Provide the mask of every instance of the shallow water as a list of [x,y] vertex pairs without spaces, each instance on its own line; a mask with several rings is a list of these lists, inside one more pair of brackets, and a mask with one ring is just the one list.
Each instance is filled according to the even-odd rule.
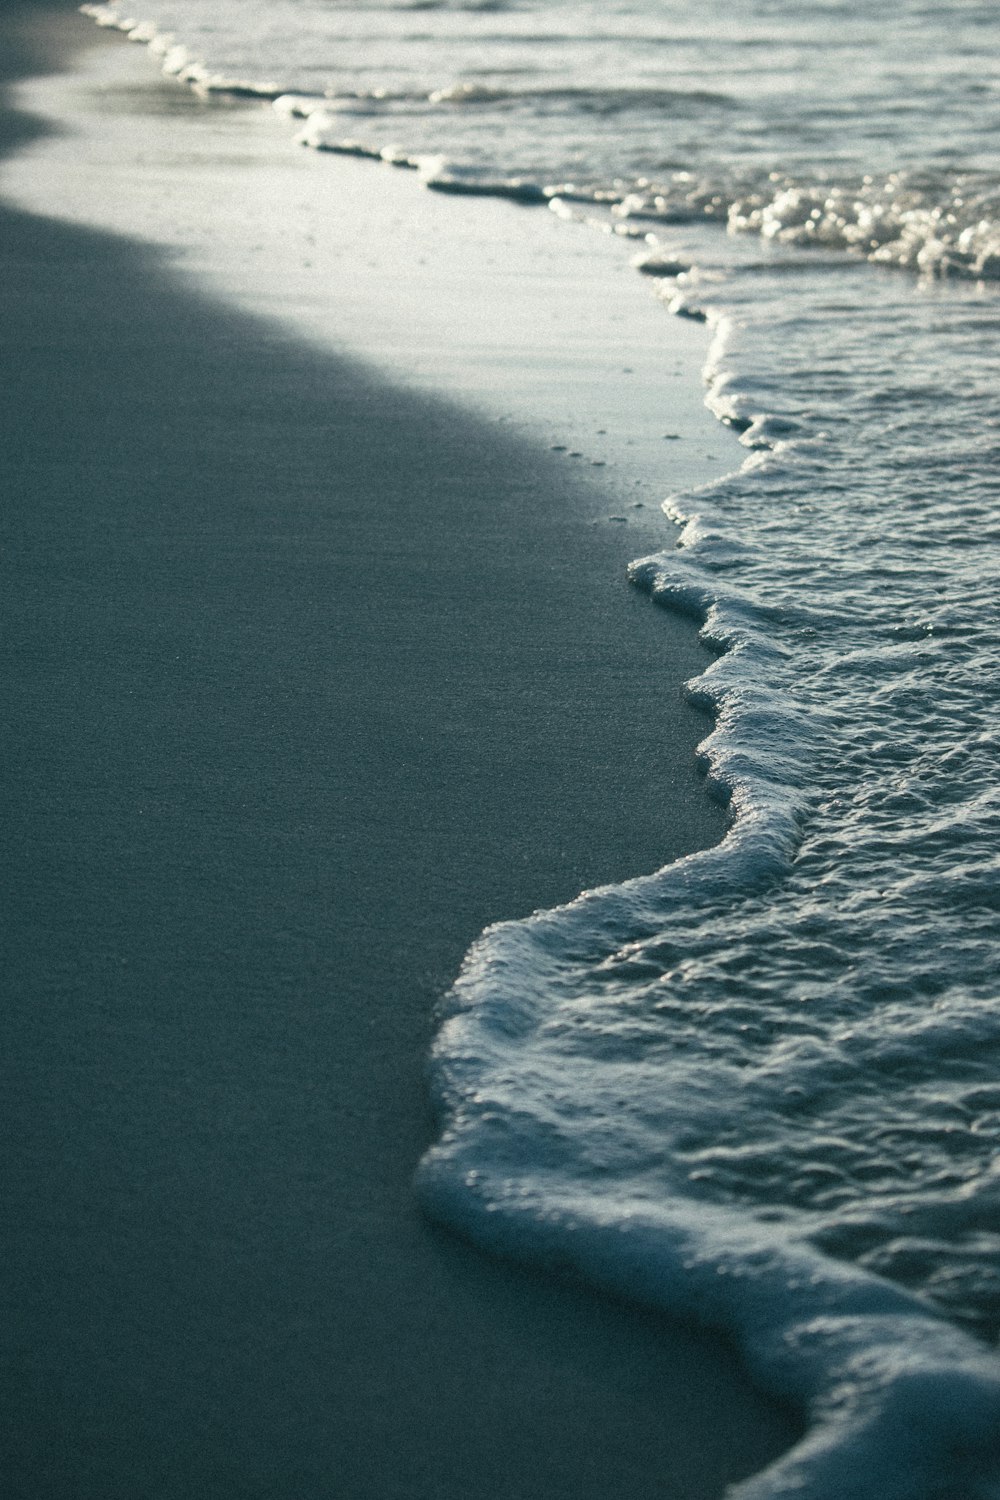
[[[324,4],[319,0],[277,0],[251,6],[232,0],[153,0],[140,14],[153,18],[167,69],[207,89],[237,84],[271,93],[300,91],[327,98],[313,138],[418,158],[438,181],[484,187],[515,179],[545,193],[570,185],[585,195],[624,197],[634,211],[673,221],[709,218],[804,243],[844,244],[904,263],[919,257],[996,278],[1000,271],[995,133],[1000,115],[996,9],[972,0],[897,0],[877,13],[855,0],[807,5],[759,0],[735,14],[723,0],[691,7],[676,0],[630,0],[609,7],[575,0]],[[130,20],[123,7],[96,7],[102,19]]]
[[486,932],[468,957],[434,1056],[445,1134],[421,1172],[430,1209],[506,1254],[572,1266],[598,1281],[730,1330],[760,1378],[812,1410],[813,1434],[782,1466],[743,1488],[743,1495],[988,1497],[1000,1494],[1000,1137],[998,574],[1000,175],[990,152],[1000,114],[1000,18],[992,5],[898,0],[888,7],[758,0],[735,19],[722,4],[325,5],[299,0],[256,6],[148,0],[167,67],[197,85],[334,95],[297,104],[309,143],[403,160],[440,189],[508,192],[634,239],[669,308],[713,325],[707,400],[748,450],[738,473],[668,503],[684,526],[679,549],[635,562],[633,580],[668,606],[702,617],[719,659],[690,690],[717,715],[703,754],[713,790],[730,801],[735,823],[724,845],[642,880],[585,894],[574,905]]

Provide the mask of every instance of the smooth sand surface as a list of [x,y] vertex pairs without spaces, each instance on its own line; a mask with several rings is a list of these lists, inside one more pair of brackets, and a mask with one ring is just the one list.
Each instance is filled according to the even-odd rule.
[[[794,1437],[787,1418],[751,1393],[725,1346],[643,1313],[490,1261],[422,1221],[411,1197],[412,1169],[432,1132],[422,1074],[436,1003],[480,927],[659,864],[720,836],[722,816],[700,793],[691,759],[706,723],[679,701],[678,684],[704,660],[691,630],[629,593],[605,530],[589,524],[600,481],[492,425],[198,297],[141,245],[7,210],[0,217],[3,507],[3,1171],[3,1493],[22,1500],[227,1500],[231,1497],[433,1500],[715,1496]],[[27,33],[63,48],[91,33],[70,11],[36,12]],[[30,63],[13,41],[27,7],[5,8],[0,58],[8,75]],[[27,127],[5,115],[2,143],[16,145]]]

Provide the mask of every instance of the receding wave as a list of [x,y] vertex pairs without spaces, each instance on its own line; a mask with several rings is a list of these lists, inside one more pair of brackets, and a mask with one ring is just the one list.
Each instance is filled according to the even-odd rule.
[[[423,88],[389,86],[342,89],[322,100],[322,113],[301,136],[306,144],[394,160],[435,160],[443,165],[428,184],[442,191],[491,192],[539,202],[573,193],[614,207],[619,227],[711,222],[794,249],[843,250],[874,262],[934,275],[993,281],[1000,279],[1000,174],[983,169],[911,167],[857,176],[830,167],[814,175],[751,168],[706,169],[693,159],[660,175],[628,176],[629,147],[640,140],[647,155],[665,123],[676,130],[688,123],[719,137],[721,119],[742,107],[734,95],[722,90],[595,82],[585,86],[547,77],[500,83],[486,75]],[[118,26],[159,54],[164,70],[202,92],[274,98],[303,95],[293,80],[240,74],[212,66],[176,38],[108,3],[83,6],[100,24]],[[541,139],[564,117],[570,134],[559,148],[569,150],[575,132],[601,131],[601,120],[616,120],[622,160],[609,160],[606,175],[588,174],[581,186],[578,171],[549,148],[544,161],[527,142]],[[370,115],[366,137],[338,126],[338,118]],[[818,102],[796,130],[816,129],[824,107]],[[503,159],[502,144],[508,133],[519,144],[519,156]],[[727,155],[738,151],[741,134],[734,132]],[[584,135],[595,152],[603,137]],[[845,119],[858,114],[854,101]],[[830,137],[829,123],[818,134]]]
[[530,103],[540,109],[561,108],[578,110],[582,113],[611,115],[639,111],[675,113],[687,110],[696,111],[706,105],[721,108],[736,108],[736,101],[729,96],[714,91],[632,87],[612,88],[599,86],[581,87],[535,87],[505,88],[489,84],[457,83],[433,91],[429,97],[431,103],[469,104]]

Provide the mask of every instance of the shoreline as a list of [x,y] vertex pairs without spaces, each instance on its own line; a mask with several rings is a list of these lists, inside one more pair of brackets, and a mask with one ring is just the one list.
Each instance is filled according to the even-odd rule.
[[[698,788],[692,753],[706,721],[666,694],[706,660],[691,625],[653,610],[610,566],[601,482],[512,430],[199,295],[160,251],[4,207],[5,343],[17,375],[0,404],[8,489],[5,987],[12,997],[4,1085],[12,1116],[4,1373],[8,1410],[7,1492],[16,1496],[343,1496],[359,1500],[710,1495],[776,1456],[796,1435],[783,1413],[753,1393],[725,1344],[595,1295],[496,1263],[424,1223],[411,1202],[410,1175],[432,1130],[421,1078],[436,1002],[480,928],[702,846],[721,834],[723,817]],[[102,42],[88,22],[64,14],[53,39]],[[651,820],[653,791],[670,804]]]
[[667,316],[650,282],[631,267],[634,243],[505,199],[448,197],[426,190],[416,174],[382,163],[302,148],[291,123],[266,104],[216,95],[208,99],[158,69],[158,58],[117,31],[102,31],[89,23],[92,38],[72,75],[56,75],[19,90],[24,109],[59,132],[9,163],[1,184],[8,200],[43,214],[58,200],[61,219],[141,239],[160,249],[170,270],[193,288],[326,350],[348,353],[391,384],[425,392],[563,455],[563,463],[604,468],[589,520],[629,525],[619,550],[623,569],[636,554],[661,547],[678,534],[659,512],[665,488],[686,492],[721,478],[746,458],[735,437],[707,413],[700,381],[711,338],[702,326]]

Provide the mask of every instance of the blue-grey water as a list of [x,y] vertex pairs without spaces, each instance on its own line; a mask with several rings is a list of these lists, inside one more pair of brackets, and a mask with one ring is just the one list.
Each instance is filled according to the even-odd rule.
[[141,27],[170,70],[202,90],[234,86],[277,96],[310,143],[409,163],[439,190],[505,192],[631,238],[667,309],[711,325],[708,402],[747,448],[738,473],[668,504],[684,527],[679,548],[633,564],[635,585],[700,620],[719,657],[690,690],[716,713],[703,753],[711,789],[731,802],[734,824],[724,844],[650,876],[486,932],[466,959],[433,1060],[445,1130],[421,1169],[420,1188],[431,1211],[502,1252],[579,1271],[596,1282],[730,1331],[758,1378],[810,1410],[810,1435],[783,1463],[739,1489],[742,1499],[793,1494],[808,1500],[983,1500],[1000,1495],[1000,604],[1000,162],[1000,10],[977,0],[749,0],[682,0],[364,3],[280,0],[142,0],[141,8],[95,7],[99,19]]

